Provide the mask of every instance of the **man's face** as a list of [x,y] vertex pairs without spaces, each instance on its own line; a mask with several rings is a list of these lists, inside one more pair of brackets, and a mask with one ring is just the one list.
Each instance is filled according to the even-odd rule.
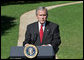
[[39,22],[42,24],[47,20],[47,17],[46,10],[38,10],[37,13],[37,15],[36,15]]

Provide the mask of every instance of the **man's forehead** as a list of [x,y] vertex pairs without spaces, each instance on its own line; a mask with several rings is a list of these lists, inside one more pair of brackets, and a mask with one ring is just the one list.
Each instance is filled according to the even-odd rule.
[[40,11],[46,11],[46,9],[42,9],[44,10],[37,10]]
[[39,13],[46,13],[46,10],[38,10]]

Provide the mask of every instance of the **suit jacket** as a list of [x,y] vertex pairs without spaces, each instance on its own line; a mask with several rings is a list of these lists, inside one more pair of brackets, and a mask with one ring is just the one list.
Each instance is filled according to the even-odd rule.
[[46,21],[45,29],[43,35],[42,43],[40,43],[40,38],[39,31],[38,22],[35,22],[27,26],[27,28],[25,36],[25,41],[23,42],[23,46],[28,43],[31,44],[35,44],[33,45],[39,46],[45,44],[46,45],[47,44],[51,44],[53,46],[54,50],[55,52],[56,50],[55,54],[56,53],[58,49],[58,45],[59,46],[61,42],[59,29],[59,25],[56,24],[48,21]]

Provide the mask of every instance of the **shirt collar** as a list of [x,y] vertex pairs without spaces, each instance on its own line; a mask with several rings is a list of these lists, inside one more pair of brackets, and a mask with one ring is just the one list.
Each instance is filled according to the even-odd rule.
[[[43,26],[45,26],[46,22],[44,22]],[[39,22],[38,23],[41,27],[41,23]]]

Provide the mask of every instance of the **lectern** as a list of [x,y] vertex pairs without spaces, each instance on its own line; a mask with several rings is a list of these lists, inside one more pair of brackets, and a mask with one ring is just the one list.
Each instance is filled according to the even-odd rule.
[[[52,46],[37,46],[38,50],[38,54],[36,58],[35,56],[36,59],[43,58],[51,58],[51,59],[55,58],[55,54],[53,49]],[[10,59],[14,59],[12,58],[16,59],[14,58],[26,59],[27,58],[24,54],[24,47],[22,46],[13,46],[15,47],[11,47],[10,55]]]

